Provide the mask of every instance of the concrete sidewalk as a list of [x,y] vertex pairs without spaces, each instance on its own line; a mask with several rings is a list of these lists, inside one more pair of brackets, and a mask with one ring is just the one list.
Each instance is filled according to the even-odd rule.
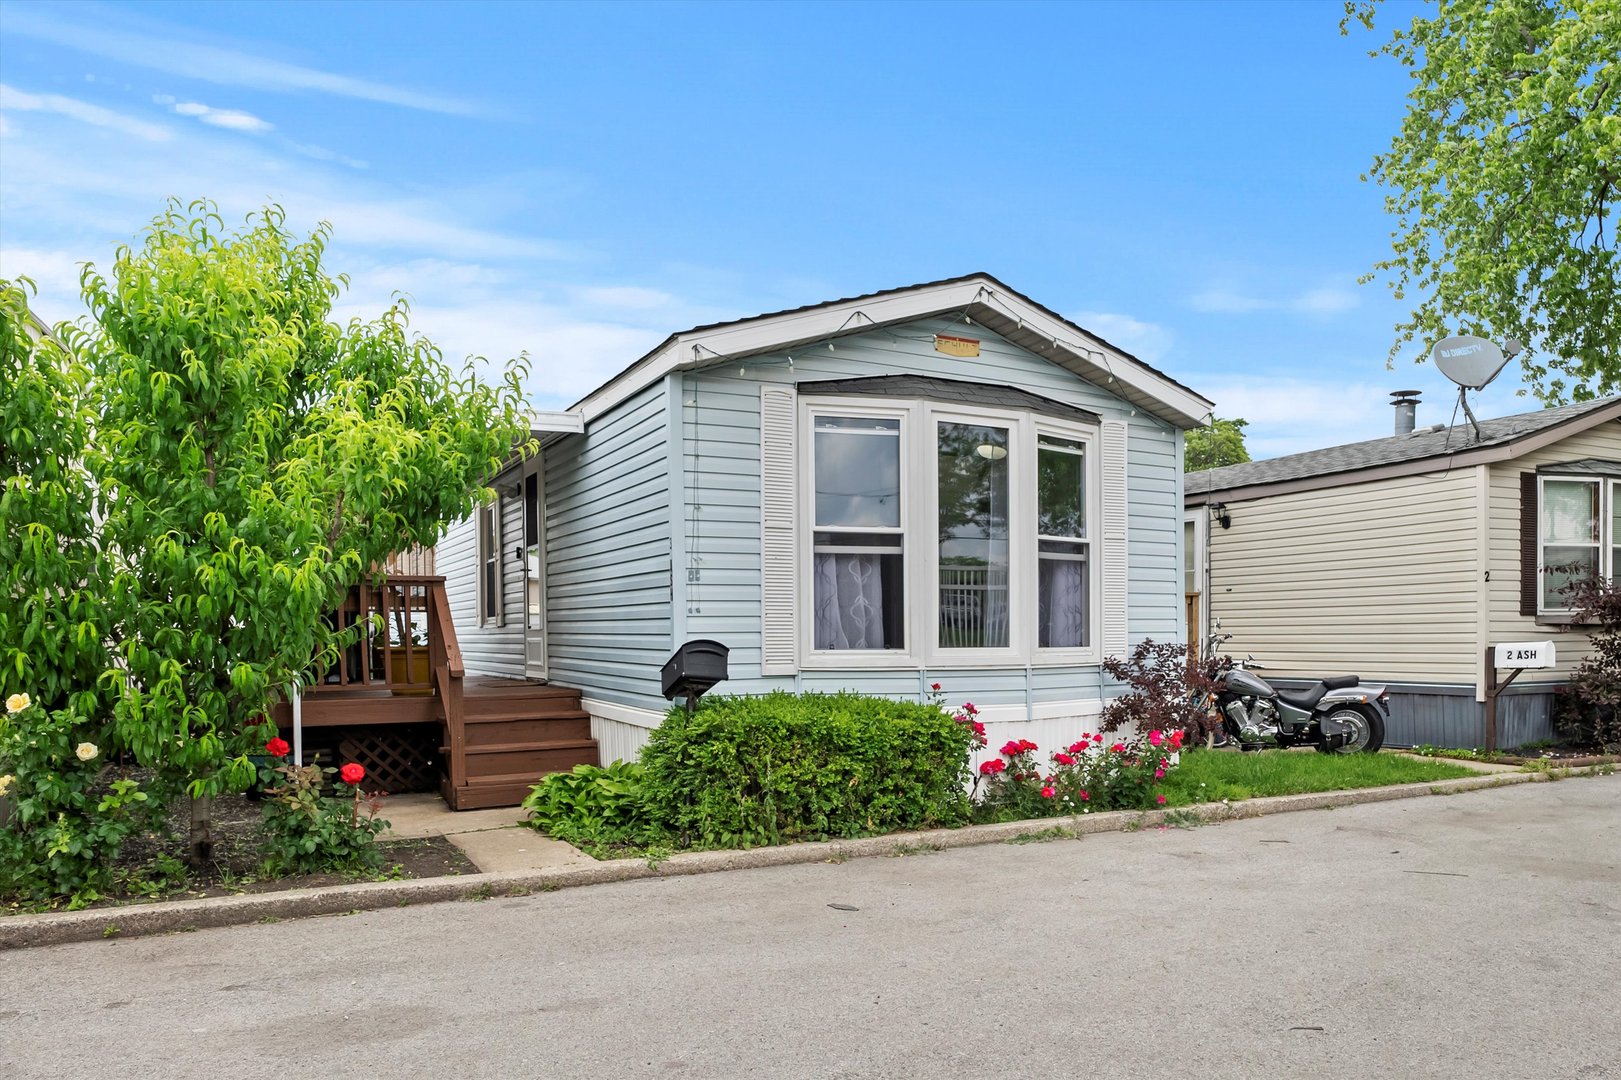
[[592,864],[596,861],[566,843],[547,837],[522,824],[528,815],[519,807],[457,812],[451,811],[437,794],[411,794],[388,797],[380,814],[390,822],[390,828],[379,835],[382,840],[442,836],[464,852],[482,874],[553,869]]

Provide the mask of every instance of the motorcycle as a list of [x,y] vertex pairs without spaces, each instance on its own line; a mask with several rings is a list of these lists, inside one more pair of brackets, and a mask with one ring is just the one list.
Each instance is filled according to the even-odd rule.
[[1303,692],[1281,692],[1250,670],[1261,667],[1250,657],[1241,663],[1217,654],[1217,647],[1232,635],[1212,634],[1206,658],[1206,671],[1215,684],[1208,703],[1220,717],[1224,733],[1244,751],[1312,745],[1321,753],[1377,752],[1383,744],[1389,713],[1389,693],[1385,685],[1364,685],[1356,675],[1323,679]]

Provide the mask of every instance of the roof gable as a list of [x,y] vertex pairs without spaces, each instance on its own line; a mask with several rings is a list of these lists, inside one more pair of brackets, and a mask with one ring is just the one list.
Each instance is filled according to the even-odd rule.
[[961,314],[1029,352],[1054,363],[1124,399],[1132,405],[1183,429],[1201,425],[1213,406],[1210,401],[1151,366],[1017,292],[987,274],[974,274],[698,327],[675,334],[575,405],[587,423],[670,372],[694,369],[945,314]]

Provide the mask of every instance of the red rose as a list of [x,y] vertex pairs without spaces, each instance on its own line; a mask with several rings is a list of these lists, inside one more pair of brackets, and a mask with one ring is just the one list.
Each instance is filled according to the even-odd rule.
[[942,685],[937,682],[931,685],[931,690],[937,692],[942,689]]
[[1092,740],[1094,743],[1101,744],[1103,741],[1103,737],[1100,733],[1096,733],[1092,735]]
[[1018,741],[1011,740],[1002,747],[1000,752],[1004,755],[1010,757],[1018,755],[1023,749],[1022,744]]
[[1070,766],[1075,764],[1075,759],[1067,753],[1060,752],[1054,755],[1054,761],[1062,765]]
[[1166,803],[1167,799],[1163,794],[1157,796],[1157,803],[1162,805]]
[[1042,797],[1052,799],[1056,794],[1055,789],[1051,786],[1044,786],[1041,790]]
[[1182,731],[1178,730],[1171,733],[1171,743],[1173,750],[1180,749],[1184,736]]
[[999,759],[993,759],[982,763],[979,769],[981,775],[993,775],[1002,772],[1005,768],[1005,763]]
[[1026,739],[1020,739],[1018,743],[1021,751],[1034,751],[1039,748],[1037,744]]
[[1083,801],[1089,801],[1089,793],[1082,789],[1079,793],[1079,798]]
[[287,756],[290,752],[291,748],[288,742],[278,737],[269,740],[265,745],[265,750],[270,756],[278,758]]
[[365,769],[357,763],[348,763],[342,767],[339,774],[342,781],[347,784],[354,785],[360,784],[365,779]]
[[971,716],[976,715],[980,711],[970,702],[965,702],[962,709]]
[[1156,747],[1160,746],[1163,740],[1163,735],[1158,729],[1150,731],[1148,736],[1149,742]]

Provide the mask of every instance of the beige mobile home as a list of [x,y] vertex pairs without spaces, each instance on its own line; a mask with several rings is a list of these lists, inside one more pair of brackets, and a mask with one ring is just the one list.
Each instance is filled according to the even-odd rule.
[[1573,621],[1558,591],[1563,579],[1546,568],[1581,563],[1608,577],[1621,570],[1621,396],[1480,422],[1412,428],[1412,401],[1397,401],[1398,433],[1391,437],[1190,474],[1185,481],[1188,607],[1205,629],[1217,618],[1233,655],[1252,654],[1279,682],[1348,673],[1392,684],[1392,717],[1387,744],[1473,746],[1482,743],[1488,646],[1513,641],[1553,640],[1559,663],[1551,670],[1525,672],[1498,702],[1498,744],[1509,747],[1549,736],[1553,692],[1587,651],[1587,636]]

